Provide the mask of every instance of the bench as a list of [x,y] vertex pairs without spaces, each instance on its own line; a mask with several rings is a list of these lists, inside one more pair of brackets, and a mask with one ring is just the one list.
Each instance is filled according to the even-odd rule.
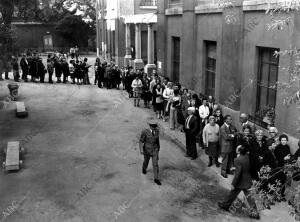
[[28,115],[27,108],[26,110],[25,103],[23,102],[16,102],[16,116],[20,118],[25,117],[29,116]]
[[24,149],[20,147],[20,142],[18,141],[10,141],[12,142],[8,142],[7,147],[5,150],[6,157],[5,158],[5,162],[3,162],[3,166],[5,170],[9,171],[10,170],[18,170],[21,168],[22,164],[22,160],[20,160],[20,153],[24,151]]

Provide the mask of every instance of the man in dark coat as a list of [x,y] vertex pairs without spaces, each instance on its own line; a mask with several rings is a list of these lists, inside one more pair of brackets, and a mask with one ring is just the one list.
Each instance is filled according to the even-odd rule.
[[101,66],[101,63],[98,67],[98,87],[101,88],[102,88],[102,87],[104,83],[104,76],[105,68],[103,63]]
[[37,75],[40,79],[40,82],[43,83],[44,83],[44,81],[46,70],[41,58],[38,58],[37,63]]
[[189,107],[188,110],[188,115],[189,115],[186,120],[185,123],[184,129],[186,138],[186,157],[190,157],[192,160],[196,159],[198,155],[197,156],[196,138],[198,131],[198,121],[197,117],[193,114],[195,113],[195,108],[193,107]]
[[35,57],[36,56],[31,56],[29,59],[29,75],[31,75],[31,82],[35,82],[35,80],[37,76],[37,64],[36,66],[37,61]]
[[57,79],[57,83],[61,83],[61,76],[62,74],[61,63],[57,57],[54,61],[55,74]]
[[236,168],[235,174],[233,180],[231,184],[231,191],[223,202],[218,202],[218,206],[223,209],[227,211],[229,211],[230,207],[241,191],[243,191],[246,198],[251,208],[249,215],[252,218],[259,219],[259,214],[258,214],[254,200],[249,196],[249,189],[251,188],[252,184],[252,179],[250,171],[250,162],[249,157],[247,153],[247,149],[241,145],[237,147],[237,151],[238,157],[235,159],[234,164]]
[[68,77],[69,76],[70,76],[69,64],[67,63],[66,59],[62,59],[61,65],[61,69],[63,74],[63,83],[67,83]]
[[225,178],[227,178],[227,174],[228,172],[228,175],[233,164],[234,153],[233,155],[234,149],[234,145],[235,135],[237,131],[235,127],[232,124],[232,119],[230,115],[226,115],[224,119],[225,119],[225,123],[221,126],[220,131],[220,136],[221,154],[223,159],[222,164],[221,171],[221,175]]
[[28,81],[27,76],[29,73],[29,64],[26,57],[26,53],[25,55],[24,53],[20,61],[20,66],[22,70],[22,79],[26,82]]
[[149,128],[142,131],[139,143],[139,146],[141,154],[144,155],[144,160],[143,164],[142,173],[145,174],[147,173],[147,169],[149,162],[150,158],[152,158],[153,171],[154,175],[154,181],[157,185],[161,185],[161,183],[158,177],[159,168],[158,163],[160,146],[159,137],[159,131],[157,128],[157,123],[154,119],[150,119],[148,120]]

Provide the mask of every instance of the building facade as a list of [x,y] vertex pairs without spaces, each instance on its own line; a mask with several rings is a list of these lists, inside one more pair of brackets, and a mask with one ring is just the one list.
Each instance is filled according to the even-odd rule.
[[136,69],[145,68],[146,73],[151,73],[154,68],[156,68],[157,52],[156,48],[157,22],[157,0],[97,0],[97,4],[96,8],[97,12],[97,49],[98,55],[102,55],[109,63],[112,62],[120,66],[132,66]]
[[[158,2],[157,46],[158,56],[157,61],[159,73],[181,83],[182,85],[199,93],[214,96],[217,102],[223,105],[224,114],[231,114],[234,118],[235,125],[239,125],[239,116],[242,111],[251,115],[251,121],[266,129],[268,123],[274,118],[275,124],[281,132],[285,132],[295,138],[299,138],[298,126],[299,120],[299,109],[294,105],[286,106],[283,102],[286,93],[278,87],[273,87],[280,82],[288,82],[292,76],[282,67],[289,67],[292,63],[291,57],[282,55],[277,57],[273,56],[275,51],[292,49],[300,47],[300,17],[298,12],[289,13],[289,18],[284,26],[273,27],[269,26],[277,19],[282,19],[282,15],[272,17],[265,14],[267,8],[276,6],[275,2],[262,0],[240,0],[230,1],[234,4],[221,5],[219,0],[162,0]],[[299,81],[290,89],[292,90],[299,89]]]
[[46,51],[56,50],[56,49],[65,51],[69,51],[69,49],[72,45],[65,39],[56,32],[55,28],[55,24],[47,24],[39,22],[24,22],[20,21],[18,22],[13,22],[12,24],[15,28],[16,42],[15,46],[17,51],[23,52],[29,49],[38,50],[39,52]]

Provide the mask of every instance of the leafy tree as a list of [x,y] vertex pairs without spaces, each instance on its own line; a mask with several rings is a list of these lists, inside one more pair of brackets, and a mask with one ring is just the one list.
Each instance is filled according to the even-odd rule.
[[81,17],[82,16],[69,14],[70,15],[66,15],[63,19],[58,22],[55,28],[58,33],[65,38],[70,41],[73,45],[77,44],[82,45],[82,44],[87,42],[87,39],[82,38],[82,36],[88,36],[94,33],[89,24],[85,23]]

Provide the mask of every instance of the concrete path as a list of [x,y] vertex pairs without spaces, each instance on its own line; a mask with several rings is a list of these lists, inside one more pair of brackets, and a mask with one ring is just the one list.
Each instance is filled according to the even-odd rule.
[[[206,162],[200,159],[192,161],[183,157],[183,148],[184,137],[182,133],[168,130],[166,123],[161,123],[161,129],[160,176],[162,180],[162,186],[158,186],[153,183],[152,165],[150,165],[147,175],[141,175],[142,156],[138,152],[138,140],[142,129],[146,127],[146,119],[153,114],[151,110],[133,107],[132,102],[126,95],[125,91],[100,89],[94,86],[83,86],[59,84],[20,83],[20,94],[19,101],[24,101],[29,113],[28,118],[22,119],[15,118],[15,104],[12,102],[0,110],[0,142],[2,150],[8,141],[22,140],[26,151],[25,160],[25,168],[18,172],[8,173],[0,172],[0,190],[1,194],[0,209],[0,221],[45,222],[108,222],[112,221],[129,222],[151,222],[250,221],[246,214],[239,211],[233,214],[219,210],[216,203],[228,192],[226,184],[214,170],[206,167]],[[263,221],[289,221],[287,214],[273,215],[274,210],[263,214]],[[8,95],[7,81],[0,82],[0,102]]]

